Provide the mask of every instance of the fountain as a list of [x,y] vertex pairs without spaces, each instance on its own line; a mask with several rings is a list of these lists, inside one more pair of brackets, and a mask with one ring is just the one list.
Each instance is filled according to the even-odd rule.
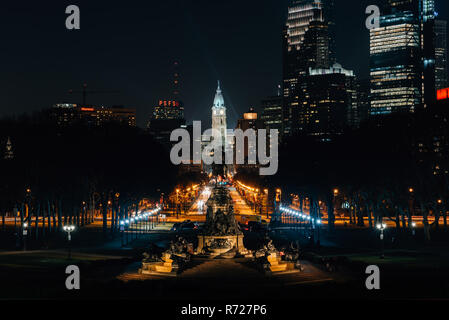
[[244,236],[235,218],[234,211],[232,203],[232,199],[227,188],[220,186],[216,186],[213,190],[211,196],[206,203],[207,209],[206,221],[203,229],[202,234],[198,235],[198,246],[195,252],[198,255],[210,258],[233,258],[238,255],[243,256],[249,256],[250,252],[244,248],[243,240]]

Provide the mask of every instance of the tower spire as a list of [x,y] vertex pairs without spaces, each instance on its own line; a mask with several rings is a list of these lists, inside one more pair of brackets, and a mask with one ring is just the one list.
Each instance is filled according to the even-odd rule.
[[14,158],[14,154],[12,148],[12,144],[9,136],[6,143],[6,149],[4,157],[5,160],[12,160]]
[[172,84],[173,90],[173,96],[175,100],[178,100],[180,95],[180,71],[179,73],[180,62],[177,60],[175,60],[173,64],[173,80]]
[[213,107],[219,108],[223,108],[225,107],[224,102],[223,94],[222,93],[220,80],[218,80],[218,84],[214,101]]

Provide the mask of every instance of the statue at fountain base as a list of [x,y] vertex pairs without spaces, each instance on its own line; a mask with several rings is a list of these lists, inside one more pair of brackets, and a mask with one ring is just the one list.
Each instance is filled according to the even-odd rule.
[[204,256],[210,258],[227,258],[231,259],[237,256],[249,256],[252,254],[244,247],[243,240],[243,234],[238,234],[234,235],[217,236],[209,235],[198,235],[198,246],[196,250],[196,254],[200,256]]

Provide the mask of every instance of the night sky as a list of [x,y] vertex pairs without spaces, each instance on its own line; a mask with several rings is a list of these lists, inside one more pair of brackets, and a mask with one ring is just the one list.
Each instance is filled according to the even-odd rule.
[[[4,1],[0,4],[1,46],[0,53],[2,64],[0,76],[1,115],[18,114],[44,108],[59,102],[81,102],[81,95],[68,95],[69,89],[80,90],[83,83],[88,83],[90,90],[119,90],[117,94],[100,94],[88,96],[89,104],[122,105],[137,108],[138,126],[145,126],[153,106],[161,98],[170,97],[172,64],[176,58],[181,62],[181,96],[185,105],[187,121],[202,120],[210,126],[210,115],[217,79],[221,80],[228,109],[229,127],[234,126],[238,117],[251,106],[259,107],[261,98],[276,94],[276,87],[282,80],[282,30],[290,0],[233,0],[125,1],[115,2],[99,0],[79,1],[22,1],[10,5]],[[368,76],[369,39],[365,24],[365,8],[379,0],[336,0],[337,46],[337,59],[345,68],[354,70],[361,79]],[[79,5],[81,12],[81,30],[67,30],[65,8],[72,4]],[[439,0],[437,7],[441,18],[449,19],[449,3]]]

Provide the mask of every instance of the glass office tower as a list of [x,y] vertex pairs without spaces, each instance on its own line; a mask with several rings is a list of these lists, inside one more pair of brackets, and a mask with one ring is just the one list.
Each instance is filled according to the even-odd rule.
[[447,44],[447,22],[444,20],[435,20],[435,75],[436,89],[442,89],[448,87],[448,77]]
[[384,10],[386,14],[380,18],[380,27],[370,30],[370,65],[371,87],[371,104],[370,115],[388,114],[394,112],[413,112],[419,107],[425,107],[435,99],[435,71],[434,0],[388,0]]

